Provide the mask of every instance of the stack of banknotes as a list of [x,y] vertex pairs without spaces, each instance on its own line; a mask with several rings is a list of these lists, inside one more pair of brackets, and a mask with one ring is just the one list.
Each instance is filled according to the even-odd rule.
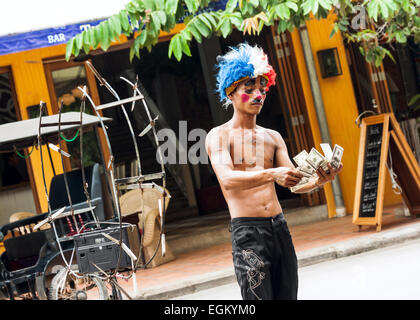
[[309,153],[305,150],[304,150],[294,157],[293,159],[297,165],[297,168],[303,176],[298,184],[290,188],[291,191],[294,192],[298,190],[307,184],[311,180],[316,179],[318,176],[316,172],[321,166],[326,173],[330,173],[329,172],[328,162],[335,169],[339,168],[344,149],[340,146],[336,144],[332,152],[331,148],[328,144],[324,143],[320,145],[323,150],[324,154],[323,156],[316,148],[312,148]]

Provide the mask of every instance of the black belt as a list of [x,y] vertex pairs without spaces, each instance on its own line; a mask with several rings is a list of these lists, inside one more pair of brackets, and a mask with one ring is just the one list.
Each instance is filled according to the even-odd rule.
[[229,232],[233,231],[232,230],[232,227],[239,226],[247,225],[252,226],[266,226],[270,225],[274,222],[279,221],[285,221],[285,219],[283,213],[280,213],[276,215],[271,217],[242,217],[232,218],[230,222],[229,223]]

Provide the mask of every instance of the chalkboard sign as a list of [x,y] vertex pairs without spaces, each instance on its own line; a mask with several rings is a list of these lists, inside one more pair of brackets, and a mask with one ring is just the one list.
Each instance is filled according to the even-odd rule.
[[376,210],[376,204],[378,189],[378,184],[379,170],[381,151],[383,127],[383,123],[372,125],[368,125],[367,130],[365,149],[365,157],[363,173],[363,178],[361,194],[361,201],[359,211],[359,217],[374,217]]
[[358,172],[357,173],[355,202],[353,216],[353,223],[360,225],[376,225],[379,232],[382,220],[383,198],[384,184],[388,151],[389,134],[388,130],[389,126],[389,114],[376,115],[362,120],[361,134],[359,152]]
[[377,231],[381,231],[385,179],[387,172],[386,166],[389,159],[392,159],[392,168],[401,189],[401,194],[411,214],[420,214],[420,168],[408,143],[395,117],[392,113],[387,113],[365,118],[362,121],[357,175],[353,217],[353,223],[359,225],[359,231],[362,225],[376,225]]

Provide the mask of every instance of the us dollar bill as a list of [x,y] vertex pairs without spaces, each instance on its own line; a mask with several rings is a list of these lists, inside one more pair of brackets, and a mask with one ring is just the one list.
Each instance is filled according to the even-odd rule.
[[344,150],[342,147],[336,144],[335,144],[331,159],[330,163],[331,165],[334,169],[338,169],[340,165]]
[[320,146],[324,154],[324,157],[328,160],[326,161],[331,161],[333,153],[333,151],[328,143],[321,143]]
[[300,180],[299,184],[298,182],[295,186],[289,188],[291,192],[296,192],[294,191],[298,190],[304,186],[309,182],[310,178],[308,177],[304,177]]
[[310,165],[316,170],[320,167],[322,167],[326,166],[327,162],[326,158],[324,158],[324,156],[314,148],[312,148],[308,155],[307,159],[306,157],[306,162]]
[[296,155],[293,159],[297,165],[297,169],[301,172],[303,176],[307,176],[308,177],[314,174],[316,172],[315,171],[306,161],[307,156],[308,158],[308,154],[306,150],[302,150],[298,155]]
[[296,155],[293,159],[298,166],[300,166],[304,164],[308,155],[308,154],[306,150],[302,150],[298,155]]

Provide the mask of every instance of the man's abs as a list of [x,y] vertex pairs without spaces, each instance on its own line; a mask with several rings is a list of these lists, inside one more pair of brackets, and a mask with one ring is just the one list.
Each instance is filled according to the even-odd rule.
[[276,194],[274,183],[270,183],[262,186],[244,190],[228,190],[230,191],[223,190],[224,197],[228,205],[231,218],[244,217],[270,217],[282,212],[282,209]]

